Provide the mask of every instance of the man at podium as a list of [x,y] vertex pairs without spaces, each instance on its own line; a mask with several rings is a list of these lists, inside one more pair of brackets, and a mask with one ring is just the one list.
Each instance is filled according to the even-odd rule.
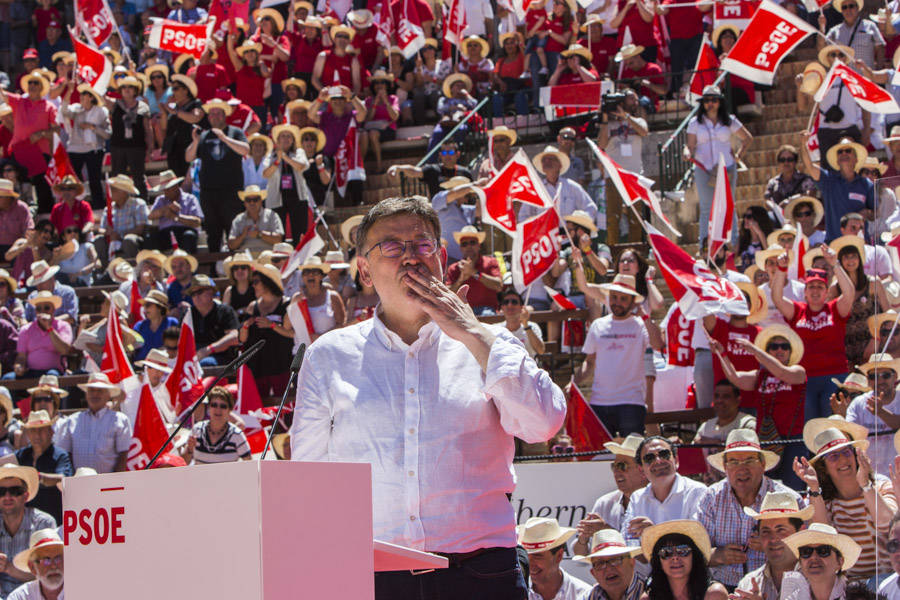
[[402,600],[434,597],[497,600],[526,598],[525,584],[516,562],[515,515],[506,495],[514,490],[513,468],[514,436],[533,443],[546,441],[560,429],[567,410],[562,391],[539,369],[520,342],[504,329],[482,326],[465,300],[468,285],[454,293],[442,283],[446,254],[440,243],[441,229],[437,214],[423,197],[386,199],[373,207],[360,223],[358,265],[362,283],[374,286],[381,300],[375,318],[324,334],[308,349],[299,379],[292,433],[292,460],[367,462],[372,466],[375,539],[447,556],[450,568],[422,573],[406,571],[375,574],[376,599]]

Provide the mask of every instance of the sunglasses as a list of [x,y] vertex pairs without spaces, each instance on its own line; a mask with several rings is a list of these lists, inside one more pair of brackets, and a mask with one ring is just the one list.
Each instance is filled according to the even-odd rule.
[[442,156],[451,156],[456,154],[456,150],[442,150],[441,153]]
[[814,215],[814,212],[810,210],[805,210],[807,211],[796,211],[793,215],[797,218],[801,218],[810,217]]
[[209,408],[228,410],[231,408],[227,405],[228,404],[223,403],[209,403]]
[[776,160],[780,163],[792,163],[796,162],[797,159],[795,157],[791,156],[792,157],[780,157]]
[[165,77],[161,75],[157,74],[150,76],[150,78],[151,80],[156,79],[165,79]]
[[891,327],[887,327],[879,330],[879,337],[886,338],[891,335],[890,334],[892,329]]
[[892,539],[887,542],[886,546],[886,550],[891,554],[896,553],[900,550],[900,540]]
[[790,351],[791,347],[790,343],[786,342],[774,342],[767,345],[767,351],[774,350],[781,350]]
[[623,472],[627,471],[630,467],[629,463],[623,461],[611,462],[610,466],[613,471],[619,471]]
[[[873,371],[867,374],[867,379],[872,380],[876,379],[876,377],[882,381],[886,381],[890,380],[893,375],[891,372],[883,371],[877,373]],[[887,336],[883,334],[885,338]]]
[[842,12],[848,10],[856,10],[859,8],[854,4],[850,4],[852,5],[845,5],[841,8]]
[[836,462],[840,458],[849,458],[854,456],[855,452],[852,446],[847,446],[839,450],[831,452],[825,455],[826,462]]
[[757,457],[749,457],[742,459],[726,459],[723,464],[727,467],[746,467],[751,466],[759,462],[761,460]]
[[504,305],[521,305],[521,301],[517,298],[509,298],[504,300],[499,304]]
[[854,152],[854,150],[849,148],[842,148],[837,151],[838,154],[850,154]]
[[233,267],[232,266],[232,270],[245,270],[249,271],[250,267],[247,265],[237,265]]
[[570,445],[564,445],[558,444],[551,447],[551,453],[556,454],[569,454],[574,452],[575,450],[574,446]]
[[477,240],[466,240],[459,243],[460,247],[477,246],[481,245],[480,244]]
[[243,202],[250,203],[257,203],[261,202],[261,198],[260,197],[256,197],[250,196],[252,197],[246,197]]
[[52,402],[52,396],[32,396],[32,404],[38,403],[41,402]]
[[863,176],[869,176],[869,175],[873,174],[873,171],[864,168],[859,170],[858,173]]
[[751,213],[747,213],[741,216],[744,219],[751,219],[753,218],[753,214]]
[[642,464],[651,464],[658,459],[663,460],[669,460],[672,456],[671,450],[665,449],[655,452],[650,452],[646,453],[642,458]]
[[615,567],[619,566],[623,563],[624,559],[624,555],[620,555],[604,560],[594,560],[591,567],[599,571],[604,569],[607,567]]
[[34,560],[33,562],[37,563],[44,567],[48,567],[54,564],[63,564],[63,554],[59,554],[51,557],[44,557]]
[[253,285],[262,284],[262,280],[259,278],[252,278],[251,280],[251,284]]
[[814,553],[823,558],[830,556],[834,549],[830,546],[825,545],[823,546],[803,546],[798,549],[798,554],[800,558],[807,559],[811,557]]
[[658,555],[661,560],[666,560],[676,556],[683,558],[692,555],[692,550],[690,546],[685,544],[679,544],[681,545],[665,546],[659,550]]
[[348,40],[350,39],[349,35],[343,34],[339,34],[335,36],[334,35],[334,39],[344,39]]
[[719,103],[719,99],[717,98],[703,98],[701,102],[705,104],[708,103]]
[[12,486],[10,487],[0,487],[0,498],[9,495],[16,497],[19,497],[25,494],[28,490],[23,486]]
[[273,264],[282,262],[288,259],[286,258],[288,257],[273,257],[270,259]]

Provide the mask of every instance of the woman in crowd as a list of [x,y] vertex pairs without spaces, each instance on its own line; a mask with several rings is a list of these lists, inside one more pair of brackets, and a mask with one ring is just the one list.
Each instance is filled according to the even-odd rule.
[[106,100],[112,126],[112,131],[109,143],[111,159],[111,171],[113,175],[123,173],[130,176],[142,197],[146,197],[145,164],[149,159],[153,144],[152,132],[150,126],[150,114],[149,107],[140,97],[143,91],[143,84],[135,76],[128,76],[120,80],[118,90],[122,97],[116,100]]
[[374,312],[379,302],[379,297],[373,286],[364,284],[358,274],[358,270],[356,264],[356,256],[350,260],[350,274],[356,286],[357,293],[351,296],[347,301],[347,310],[346,325],[350,325],[354,323],[366,320],[374,316]]
[[[723,25],[716,28],[713,32],[711,40],[717,55],[721,62],[728,54],[734,46],[740,33],[737,27],[733,25]],[[733,99],[733,105],[738,106],[754,104],[756,100],[755,83],[735,75],[730,77]]]
[[276,149],[263,160],[263,176],[267,178],[265,206],[276,211],[285,227],[290,220],[290,227],[294,241],[298,240],[300,235],[307,230],[310,193],[303,174],[309,167],[308,159],[301,146],[301,135],[298,127],[284,124],[273,127],[272,134]]
[[248,155],[243,158],[242,165],[244,176],[244,186],[256,185],[262,188],[266,188],[268,182],[264,174],[266,166],[265,158],[273,153],[274,145],[270,137],[258,133],[248,137],[249,151]]
[[254,263],[249,253],[239,252],[225,259],[223,267],[225,275],[229,280],[230,284],[226,289],[223,295],[222,303],[234,309],[242,323],[249,318],[247,308],[256,297],[251,282],[251,269]]
[[537,90],[548,78],[547,73],[555,73],[561,53],[569,47],[573,40],[577,38],[577,29],[578,25],[575,15],[575,1],[570,2],[566,0],[553,0],[553,5],[543,29],[535,34],[546,38],[546,43],[544,47],[544,54],[546,58],[546,67],[543,67],[536,53],[529,55],[529,68],[531,73],[532,87],[532,97],[537,98]]
[[271,85],[266,83],[272,74],[270,68],[260,60],[261,44],[247,40],[235,49],[235,35],[227,34],[227,50],[235,72],[235,97],[252,108],[260,120],[265,132],[267,121],[266,98],[271,94]]
[[22,423],[13,417],[13,405],[10,397],[8,393],[0,393],[0,427],[0,457],[14,454],[15,450],[14,440],[16,433],[21,431],[21,427]]
[[310,162],[310,166],[303,174],[313,202],[318,207],[324,206],[327,192],[331,184],[334,167],[334,158],[321,153],[327,141],[324,132],[316,127],[305,127],[300,129],[301,141],[301,147]]
[[489,93],[491,85],[491,75],[494,69],[493,61],[489,58],[490,48],[488,42],[479,36],[471,35],[463,40],[463,46],[466,56],[460,55],[456,72],[465,73],[472,81],[475,88],[475,95],[480,98]]
[[62,245],[54,249],[50,265],[59,265],[60,270],[57,274],[57,279],[62,283],[75,287],[93,286],[93,272],[102,266],[93,243],[87,239],[86,234],[75,225],[69,225],[62,233]]
[[330,270],[330,266],[315,255],[304,264],[298,267],[301,273],[304,286],[304,295],[307,301],[314,331],[313,341],[326,332],[339,327],[346,321],[346,312],[344,303],[339,293],[323,286],[324,277]]
[[0,313],[6,311],[14,325],[21,327],[25,321],[25,315],[24,306],[21,299],[15,296],[15,292],[18,286],[16,280],[4,269],[0,269]]
[[289,300],[283,296],[283,287],[280,270],[273,265],[255,263],[251,281],[256,298],[247,307],[246,313],[249,317],[243,323],[239,331],[238,340],[246,348],[260,340],[267,342],[262,350],[253,357],[248,364],[254,375],[259,393],[262,398],[282,395],[289,381],[291,363],[293,356],[293,329],[288,313]]
[[[690,120],[687,129],[687,142],[683,150],[685,162],[694,162],[694,181],[699,199],[700,215],[700,241],[706,240],[709,217],[715,189],[715,178],[720,155],[724,157],[725,164],[732,190],[736,184],[737,164],[753,137],[735,116],[730,115],[724,103],[724,97],[718,87],[710,85],[704,88],[700,108],[697,115]],[[731,140],[735,134],[740,142],[737,152],[733,152]]]
[[349,272],[350,264],[345,261],[343,252],[339,250],[327,251],[323,261],[331,268],[324,279],[323,285],[339,293],[346,306],[347,301],[356,293],[356,287],[352,277]]
[[782,577],[780,595],[781,600],[820,600],[862,598],[875,597],[870,593],[852,597],[848,592],[848,580],[845,573],[854,568],[860,555],[861,548],[852,538],[837,532],[835,528],[815,521],[807,528],[791,535],[782,540],[788,551],[799,560],[796,570],[786,571]]
[[162,348],[164,344],[163,337],[164,331],[170,327],[179,326],[179,321],[173,317],[168,316],[169,302],[166,293],[156,290],[150,290],[145,297],[137,301],[142,305],[145,318],[135,324],[134,329],[143,338],[144,342],[141,348],[135,352],[134,360],[144,360],[150,351],[157,348]]
[[[332,86],[323,88],[315,102],[309,107],[308,114],[310,121],[325,133],[326,142],[322,152],[333,157],[344,138],[351,119],[356,119],[358,126],[364,122],[367,111],[364,104],[345,86]],[[363,184],[352,172],[344,198],[335,200],[335,206],[348,206],[362,204]]]
[[[401,120],[405,124],[412,124],[413,115],[412,110],[413,103],[411,96],[415,88],[414,67],[406,60],[401,52],[396,51],[400,49],[395,46],[390,50],[387,74],[393,77],[394,87],[394,93],[397,97]],[[367,84],[364,77],[367,73],[363,72],[363,85]]]
[[37,222],[34,230],[26,232],[26,237],[16,240],[4,256],[5,260],[13,263],[11,274],[14,279],[19,280],[30,275],[30,267],[32,263],[42,260],[49,262],[52,260],[52,247],[54,243],[55,228],[49,219],[42,219]]
[[370,83],[371,95],[364,101],[367,111],[362,133],[359,138],[361,159],[365,160],[369,148],[373,149],[376,160],[375,174],[383,174],[381,144],[396,139],[397,131],[397,121],[400,115],[399,109],[400,105],[397,95],[389,93],[389,86],[393,81],[393,76],[380,70],[370,77]]
[[755,263],[756,252],[767,248],[768,244],[767,239],[770,233],[774,230],[774,226],[765,207],[760,205],[754,205],[746,208],[742,216],[739,227],[738,248],[738,255],[744,269]]
[[[865,251],[863,239],[855,235],[846,235],[831,242],[830,247],[837,254],[839,263],[849,277],[854,289],[854,300],[845,325],[845,350],[849,365],[861,365],[867,356],[864,352],[870,338],[867,322],[869,318],[876,314],[876,302],[879,310],[884,310],[890,305],[882,282],[877,278],[866,275],[864,271],[864,261]],[[829,289],[828,300],[838,298],[841,291],[834,281]]]
[[523,343],[529,355],[533,357],[537,354],[543,354],[545,347],[539,326],[529,320],[531,312],[525,304],[521,295],[513,288],[508,287],[497,293],[501,312],[505,319],[505,326],[513,335]]
[[[99,209],[105,206],[105,192],[103,186],[102,163],[107,141],[112,136],[112,130],[109,113],[102,96],[86,83],[76,87],[80,97],[78,104],[69,104],[70,93],[64,96],[61,107],[62,116],[68,120],[69,139],[66,148],[75,172],[80,175],[86,166],[92,208]],[[70,80],[67,84],[70,90],[75,89],[75,82]]]
[[[54,435],[60,428],[66,419],[59,412],[62,400],[68,397],[69,393],[59,387],[58,377],[54,375],[42,375],[38,381],[38,386],[27,389],[30,399],[30,411],[45,410],[51,419]],[[17,442],[17,447],[21,447],[28,443],[23,435]]]
[[192,142],[192,130],[194,125],[204,126],[206,119],[201,102],[197,97],[198,92],[196,83],[186,75],[176,74],[171,77],[172,102],[175,106],[171,109],[169,104],[162,104],[160,107],[167,119],[163,149],[167,156],[167,166],[179,177],[184,177],[187,173],[189,165],[185,157],[186,151]]
[[496,93],[492,99],[494,118],[502,117],[509,106],[514,105],[517,114],[528,114],[527,82],[522,78],[525,69],[525,57],[523,50],[521,33],[515,32],[510,32],[500,35],[500,41],[503,53],[496,62],[492,76],[493,88]]
[[[284,99],[284,90],[281,84],[288,77],[288,64],[291,46],[289,36],[284,35],[284,20],[282,16],[277,10],[270,8],[263,8],[254,12],[254,18],[258,26],[250,41],[260,45],[259,61],[266,66],[270,73],[268,84],[272,93],[265,99],[265,105],[274,122],[278,122],[280,109]],[[267,119],[261,116],[262,126],[267,130],[266,123]]]
[[598,80],[599,76],[593,67],[591,61],[593,57],[590,51],[579,44],[574,44],[561,53],[564,60],[559,61],[548,83],[549,86],[562,85],[567,85],[593,82]]
[[617,274],[632,275],[635,279],[636,292],[646,298],[644,310],[649,313],[662,307],[664,301],[661,293],[653,282],[655,270],[643,256],[635,250],[630,248],[622,251],[615,260],[614,270]]
[[672,520],[646,528],[641,535],[641,548],[645,557],[650,563],[651,574],[647,584],[647,591],[641,596],[641,600],[727,600],[728,594],[723,585],[712,580],[708,566],[708,561],[712,550],[708,533],[699,522],[690,520]]
[[437,55],[438,44],[436,39],[429,37],[420,51],[413,74],[412,108],[413,122],[418,123],[425,123],[427,119],[436,117],[437,105],[441,95],[440,88],[443,79],[450,73],[451,61],[440,60]]
[[[784,144],[777,149],[775,154],[780,172],[768,181],[764,196],[766,200],[771,200],[781,207],[783,201],[798,194],[806,196],[817,193],[816,183],[809,175],[798,170],[799,152],[795,146]],[[792,219],[793,215],[786,211],[784,216],[788,219]]]
[[278,115],[275,118],[278,123],[283,123],[288,112],[287,106],[292,102],[304,99],[306,95],[307,83],[302,79],[296,77],[292,77],[281,81],[282,96],[283,100],[279,107]]
[[149,66],[144,72],[150,83],[145,92],[144,96],[150,110],[150,122],[153,139],[154,160],[164,158],[161,154],[166,132],[166,121],[161,107],[169,103],[172,96],[172,91],[169,86],[169,67],[165,64],[160,63]]
[[313,70],[317,56],[326,48],[326,40],[329,47],[331,42],[323,38],[321,21],[317,17],[311,16],[303,20],[297,20],[289,19],[287,26],[287,31],[291,41],[291,56],[294,76],[303,80],[307,84],[306,91],[310,91]]
[[[804,439],[813,439],[808,448],[814,456],[808,460],[802,458],[794,460],[794,470],[809,488],[809,504],[815,508],[813,521],[833,526],[838,533],[849,536],[862,549],[857,562],[846,570],[849,577],[867,579],[879,572],[885,576],[891,572],[890,554],[886,546],[891,517],[897,510],[897,500],[890,480],[883,475],[874,473],[866,450],[869,444],[867,439],[854,440],[845,432],[820,421],[808,424],[804,431]],[[865,372],[876,368],[873,362],[862,366]],[[886,367],[899,370],[896,361]],[[886,363],[879,363],[878,368],[884,367]]]
[[182,454],[183,459],[190,464],[209,464],[251,459],[251,451],[245,435],[238,427],[229,421],[231,411],[234,407],[234,399],[230,392],[222,386],[216,386],[209,392],[207,419],[195,424]]

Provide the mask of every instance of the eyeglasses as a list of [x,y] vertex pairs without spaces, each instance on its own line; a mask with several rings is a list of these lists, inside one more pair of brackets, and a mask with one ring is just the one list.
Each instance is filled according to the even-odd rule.
[[624,472],[628,470],[632,466],[628,463],[623,461],[618,461],[610,463],[611,470]]
[[459,246],[461,247],[476,246],[480,246],[480,243],[476,240],[467,240],[460,242]]
[[644,464],[651,464],[657,460],[657,458],[661,460],[669,460],[672,456],[672,450],[664,449],[655,453],[651,452],[646,453],[642,458],[641,462]]
[[43,304],[35,306],[35,310],[38,312],[44,312],[51,313],[55,311],[54,305],[50,304]]
[[38,403],[41,402],[52,402],[52,396],[32,396],[31,401],[32,399],[32,404]]
[[574,452],[575,450],[574,446],[570,445],[564,445],[558,444],[551,447],[551,454],[569,454]]
[[719,103],[719,99],[717,98],[703,98],[701,102],[705,104],[708,103]]
[[830,556],[833,550],[833,546],[823,545],[821,546],[803,546],[798,549],[798,554],[800,558],[807,559],[811,557],[814,552],[820,557],[824,558]]
[[172,85],[171,88],[174,91],[182,90],[186,90],[187,89],[185,86],[181,85]]
[[751,219],[753,218],[753,214],[751,213],[746,213],[741,217],[744,219]]
[[232,270],[245,270],[249,271],[250,269],[251,268],[247,265],[237,265],[232,267]]
[[852,446],[846,446],[839,450],[831,452],[825,455],[826,462],[836,462],[840,458],[849,458],[854,456],[855,452]]
[[842,8],[842,12],[848,10],[856,10],[859,8],[854,4],[848,4],[850,5],[845,4]]
[[743,459],[728,459],[724,460],[724,465],[727,467],[746,467],[754,465],[760,461],[759,457],[748,457]]
[[854,152],[853,149],[847,148],[842,148],[837,151],[838,154],[849,154]]
[[431,256],[435,254],[438,248],[437,243],[433,238],[425,238],[424,239],[404,241],[394,240],[385,240],[374,245],[363,255],[366,257],[377,247],[384,258],[400,258],[406,251],[407,246],[412,246],[413,253],[418,256]]
[[28,490],[23,486],[12,486],[10,487],[0,487],[0,498],[9,495],[16,497],[24,495]]
[[507,298],[509,299],[505,299],[499,304],[504,305],[522,305],[521,301],[517,298]]
[[51,557],[44,557],[34,560],[33,562],[37,563],[44,567],[48,567],[54,564],[63,564],[63,554],[58,554]]
[[441,155],[444,156],[452,156],[456,154],[456,150],[441,150]]
[[692,555],[692,550],[690,546],[685,544],[679,544],[681,545],[669,546],[665,546],[659,550],[658,555],[662,560],[667,560],[677,555],[678,556],[683,558]]
[[803,211],[795,211],[793,215],[797,218],[802,218],[809,217],[813,216],[814,212],[811,210],[807,210]]
[[892,539],[887,542],[886,546],[886,550],[891,554],[896,553],[900,550],[900,540]]
[[53,229],[51,228],[45,228],[40,230],[40,233],[46,235],[52,236],[53,232]]
[[601,560],[597,559],[592,562],[592,568],[600,571],[608,567],[615,567],[619,566],[623,563],[624,559],[624,555],[619,555],[605,560]]
[[634,257],[628,256],[626,257],[622,257],[618,260],[620,264],[627,263],[636,263],[637,261]]
[[338,34],[334,36],[334,38],[335,40],[340,39],[344,39],[348,40],[350,39],[349,35],[343,34]]
[[790,351],[791,347],[790,343],[786,342],[772,342],[766,346],[767,351],[775,350],[779,350]]
[[312,136],[304,136],[301,140],[302,143],[310,142],[315,143],[319,142],[317,138]]
[[227,404],[223,403],[210,403],[208,408],[215,409],[229,410],[230,408]]
[[777,161],[780,163],[792,163],[796,162],[797,159],[795,157],[791,156],[792,157],[778,157]]
[[257,196],[250,196],[244,198],[244,202],[247,203],[256,203],[261,202],[261,198]]
[[150,77],[151,80],[156,79],[165,79],[165,77],[161,75],[157,74],[155,74]]
[[31,81],[28,82],[28,86],[40,86],[41,84],[40,82],[31,80],[33,81]]
[[877,372],[874,371],[867,373],[867,380],[873,380],[877,378],[883,381],[888,381],[893,377],[893,373],[888,371],[883,371]]

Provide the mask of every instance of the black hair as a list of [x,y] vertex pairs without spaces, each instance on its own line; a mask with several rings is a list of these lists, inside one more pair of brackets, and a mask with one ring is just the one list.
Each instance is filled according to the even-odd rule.
[[887,600],[886,595],[870,590],[867,586],[865,581],[855,581],[848,584],[846,588],[843,596],[845,600]]
[[837,257],[840,264],[841,258],[854,253],[859,258],[857,267],[855,271],[856,276],[855,291],[860,292],[865,291],[869,285],[869,280],[864,269],[864,257],[860,256],[857,246],[847,245],[840,249]]
[[502,302],[507,296],[514,295],[518,298],[524,306],[524,301],[522,295],[518,293],[514,287],[510,286],[506,286],[500,290],[497,294],[498,303],[502,303]]
[[162,336],[163,341],[170,339],[179,340],[180,336],[180,325],[178,326],[171,326],[165,329]]
[[[775,230],[774,225],[766,209],[758,205],[747,207],[744,212],[749,212],[760,228],[764,236],[767,236]],[[738,254],[741,255],[749,247],[753,240],[752,233],[748,228],[744,227],[742,216],[737,218],[739,218],[740,222],[738,244]]]
[[261,282],[263,286],[267,290],[273,295],[277,297],[283,296],[283,290],[263,272],[257,271],[255,275],[258,275]]
[[673,459],[677,454],[677,450],[675,444],[671,441],[659,435],[653,435],[644,439],[639,445],[636,451],[635,460],[638,465],[642,465],[641,458],[644,448],[652,442],[658,440],[663,442],[668,445],[671,450]]
[[694,541],[689,537],[680,533],[670,533],[659,538],[654,545],[650,561],[651,573],[647,591],[650,600],[669,600],[674,597],[667,576],[662,567],[662,563],[658,553],[660,548],[669,545],[687,545],[692,549],[691,567],[687,586],[690,600],[703,600],[711,581],[707,561]]
[[[731,115],[724,97],[718,94],[719,104],[716,116],[718,121],[725,126],[731,126]],[[705,104],[701,101],[698,111],[698,122],[702,123],[704,117],[708,119]]]
[[638,272],[635,276],[635,289],[640,295],[646,298],[648,297],[648,289],[646,279],[646,275],[650,265],[646,258],[641,255],[636,249],[628,247],[622,250],[617,256],[614,263],[613,272],[619,274],[619,264],[622,258],[625,254],[630,252],[635,258],[638,265]]
[[[826,460],[824,457],[812,463],[814,467],[819,483],[820,481],[821,498],[826,502],[833,500],[837,497],[837,491],[835,485],[827,471]],[[855,449],[854,454],[854,471],[858,469],[859,463]],[[870,483],[874,483],[874,475],[870,472],[868,478]]]
[[728,378],[723,378],[716,382],[714,387],[725,386],[730,387],[736,397],[740,397],[741,390],[732,382]]

